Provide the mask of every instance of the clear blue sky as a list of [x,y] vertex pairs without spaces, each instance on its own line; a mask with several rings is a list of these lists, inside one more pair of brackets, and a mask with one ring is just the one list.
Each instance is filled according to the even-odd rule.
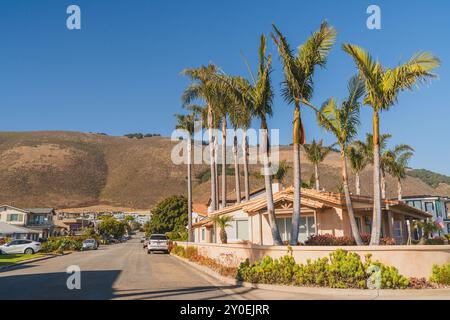
[[[439,79],[411,93],[402,94],[397,105],[381,117],[382,130],[393,134],[392,144],[409,143],[417,150],[411,166],[430,169],[450,175],[450,125],[449,79],[450,43],[450,3],[444,0],[426,1],[318,1],[243,1],[231,0],[159,1],[155,0],[113,1],[88,0],[56,1],[52,0],[30,1],[17,0],[0,2],[0,106],[2,110],[2,131],[44,130],[70,130],[120,135],[131,132],[148,132],[170,135],[174,124],[173,114],[181,111],[180,95],[188,82],[179,73],[184,68],[214,62],[223,68],[227,73],[249,75],[240,55],[241,49],[254,67],[259,36],[262,32],[269,35],[273,21],[285,33],[293,47],[297,47],[325,19],[338,29],[338,43],[330,55],[327,68],[316,73],[314,103],[319,105],[330,96],[342,97],[345,93],[347,80],[355,71],[351,61],[340,49],[341,42],[351,42],[365,47],[384,64],[392,66],[408,58],[418,50],[430,50],[442,59],[443,65],[438,69]],[[279,84],[282,79],[281,69],[274,44],[269,40],[268,49],[274,56],[273,82],[277,92],[274,107],[275,116],[270,121],[271,128],[281,128],[281,143],[290,143],[292,106],[287,106],[279,96]],[[66,7],[71,4],[80,5],[82,12],[82,31],[70,31],[66,29]],[[367,30],[366,25],[366,9],[369,4],[378,4],[382,11],[382,30]],[[308,139],[324,137],[330,143],[333,139],[318,128],[311,112],[304,111],[304,122]],[[361,137],[371,129],[370,108],[363,107]]]

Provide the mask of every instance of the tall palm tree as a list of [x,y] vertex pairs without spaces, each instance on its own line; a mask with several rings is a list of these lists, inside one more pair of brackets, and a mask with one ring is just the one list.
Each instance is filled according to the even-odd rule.
[[349,188],[347,170],[347,157],[346,153],[349,144],[356,135],[360,122],[359,118],[361,102],[360,101],[364,94],[364,83],[357,75],[349,80],[348,89],[348,97],[338,106],[336,100],[332,98],[326,101],[319,112],[317,112],[317,118],[319,125],[331,133],[335,136],[340,147],[341,160],[342,166],[342,184],[352,233],[358,246],[363,244],[359,233],[354,214]]
[[253,113],[251,101],[245,97],[250,94],[251,87],[246,79],[242,77],[235,77],[230,79],[232,98],[235,104],[235,116],[238,127],[242,128],[243,133],[242,142],[243,165],[244,173],[244,192],[246,201],[250,201],[249,167],[249,150],[247,132],[248,128],[250,128]]
[[386,166],[388,173],[395,177],[397,180],[397,184],[398,200],[402,200],[402,180],[406,178],[406,171],[408,163],[410,159],[413,155],[414,149],[407,145],[399,145],[390,150],[388,150],[385,155],[387,160],[386,162]]
[[233,128],[233,145],[232,149],[234,165],[235,181],[236,203],[241,203],[240,176],[240,167],[238,159],[239,150],[238,149],[238,144],[237,129],[240,127],[241,119],[242,118],[240,113],[242,110],[240,107],[239,102],[234,99],[233,103],[233,107],[230,109],[229,114],[230,121]]
[[387,110],[397,102],[398,93],[408,89],[412,90],[415,84],[437,76],[431,72],[440,65],[439,59],[428,52],[418,53],[413,56],[409,61],[394,68],[384,68],[379,61],[374,61],[370,54],[365,50],[358,46],[350,44],[344,44],[343,49],[353,60],[361,76],[364,80],[366,89],[366,94],[364,103],[370,106],[373,110],[373,118],[374,172],[374,204],[371,239],[370,244],[375,245],[379,245],[380,241],[381,227],[381,199],[380,176],[380,152],[379,129],[379,112]]
[[319,171],[319,164],[323,162],[325,158],[332,150],[335,144],[327,147],[323,145],[323,139],[318,142],[314,139],[310,144],[306,144],[303,146],[308,159],[314,166],[315,182],[315,186],[316,190],[320,190]]
[[218,73],[216,66],[210,63],[208,66],[202,66],[198,68],[183,69],[182,74],[187,76],[191,81],[191,83],[185,90],[182,97],[183,106],[189,106],[194,100],[199,99],[203,100],[206,104],[207,108],[206,113],[209,139],[211,182],[211,206],[213,210],[217,210],[218,208],[217,176],[216,157],[216,142],[217,138],[214,129],[217,128],[217,117],[214,117],[214,110],[217,106],[220,96],[220,91],[217,86],[214,75]]
[[175,116],[177,120],[176,129],[180,129],[184,130],[188,133],[187,142],[187,167],[188,189],[188,242],[193,242],[192,223],[192,169],[192,149],[194,129],[194,124],[196,120],[196,115],[194,112],[188,115],[176,114]]
[[284,74],[283,89],[283,95],[285,100],[290,104],[294,104],[293,131],[294,193],[294,199],[291,234],[290,241],[291,245],[296,245],[298,241],[298,236],[300,221],[301,176],[300,145],[305,143],[305,136],[301,119],[300,107],[303,102],[311,100],[313,93],[313,77],[316,66],[324,66],[326,62],[326,58],[335,41],[336,35],[336,30],[325,22],[323,22],[318,30],[309,37],[304,44],[299,47],[297,55],[294,55],[285,37],[277,27],[273,25],[274,33],[272,38],[277,46],[283,65]]
[[240,77],[238,82],[236,78],[227,83],[237,98],[250,112],[252,117],[258,118],[261,124],[260,128],[261,136],[261,141],[260,150],[263,161],[263,166],[268,215],[273,241],[275,245],[282,245],[283,243],[276,222],[273,198],[272,183],[272,173],[270,169],[271,166],[269,156],[270,149],[268,133],[267,117],[272,117],[273,92],[270,78],[271,68],[271,55],[266,56],[266,38],[262,34],[260,38],[259,55],[259,61],[257,77],[254,77],[250,69],[250,74],[252,79],[252,83]]
[[361,194],[360,178],[360,174],[364,169],[368,163],[366,155],[363,150],[357,145],[353,143],[348,147],[347,154],[352,170],[355,175],[355,184],[356,194],[359,195]]

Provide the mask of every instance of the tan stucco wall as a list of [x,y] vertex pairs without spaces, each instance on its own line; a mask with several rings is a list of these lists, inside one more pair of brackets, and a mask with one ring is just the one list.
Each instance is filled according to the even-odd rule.
[[343,211],[338,208],[328,208],[330,209],[317,210],[316,216],[316,220],[317,228],[319,234],[331,234],[337,236],[342,236],[345,234],[343,228],[344,218]]
[[[363,260],[366,254],[371,253],[373,261],[378,260],[387,265],[396,267],[402,275],[413,277],[422,277],[429,278],[433,264],[441,265],[450,263],[450,245],[428,246],[422,246],[417,245],[413,246],[363,246],[333,247],[299,246],[293,248],[293,256],[298,263],[305,263],[308,258],[312,260],[323,257],[328,257],[330,253],[339,248],[358,253]],[[287,248],[283,246],[267,246],[236,244],[200,244],[192,243],[188,244],[198,247],[200,254],[213,258],[218,259],[224,254],[234,254],[236,257],[236,264],[248,258],[252,261],[258,260],[267,255],[276,258],[283,256],[287,253]],[[188,245],[185,242],[179,242],[178,245]]]

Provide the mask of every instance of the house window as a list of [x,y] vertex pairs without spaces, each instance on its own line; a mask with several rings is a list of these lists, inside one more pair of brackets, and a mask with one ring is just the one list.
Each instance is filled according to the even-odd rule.
[[450,234],[450,223],[447,223],[447,233]]
[[360,217],[355,217],[356,223],[359,233],[361,233],[362,228],[361,219]]
[[205,241],[206,236],[206,232],[205,228],[202,228],[201,231],[201,241]]
[[402,229],[402,225],[401,221],[397,220],[394,220],[393,227],[393,235],[395,240],[397,244],[402,244],[403,242]]
[[234,220],[230,222],[228,227],[226,229],[227,235],[229,239],[234,240],[249,240],[248,224],[248,220],[246,219],[237,219],[239,220]]
[[[298,241],[301,242],[307,241],[308,237],[316,233],[314,217],[312,216],[308,216],[304,217],[301,217],[300,221]],[[280,235],[283,241],[290,241],[290,234],[292,227],[292,220],[289,216],[289,218],[277,218],[276,220]]]
[[432,202],[425,202],[425,211],[429,213],[434,213],[434,203]]
[[16,222],[23,221],[23,215],[19,214],[8,214],[7,217],[7,221],[10,222]]
[[236,223],[236,231],[237,239],[247,240],[249,239],[248,232],[248,220],[237,220]]

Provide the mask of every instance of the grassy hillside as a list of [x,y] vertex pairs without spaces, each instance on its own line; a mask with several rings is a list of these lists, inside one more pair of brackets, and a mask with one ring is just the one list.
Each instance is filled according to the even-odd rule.
[[[69,207],[79,207],[100,204],[143,209],[152,207],[156,202],[170,195],[186,193],[186,168],[182,165],[178,166],[173,164],[170,159],[173,142],[163,137],[150,137],[139,139],[73,132],[24,132],[16,133],[6,132],[0,133],[0,202],[23,207],[51,206],[56,208]],[[404,184],[404,194],[450,194],[450,182],[444,179],[432,180],[417,174],[412,170]],[[340,185],[339,155],[333,152],[320,167],[321,183],[326,190],[337,191]],[[194,201],[206,201],[209,196],[209,174],[207,165],[195,165],[194,170]],[[372,192],[371,167],[362,173],[362,192],[368,195]],[[312,167],[302,155],[302,172],[303,180],[309,180],[312,173]],[[280,159],[285,159],[290,163],[292,158],[289,146],[280,149]],[[388,196],[395,196],[396,188],[395,180],[388,177]],[[252,189],[263,185],[263,181],[252,174],[251,185]],[[228,192],[234,192],[234,176],[227,176]],[[290,186],[292,179],[292,169],[285,180]],[[250,170],[253,173],[259,170],[259,166],[253,165]],[[351,174],[350,182],[353,187],[354,178]],[[227,172],[232,173],[232,167]]]

